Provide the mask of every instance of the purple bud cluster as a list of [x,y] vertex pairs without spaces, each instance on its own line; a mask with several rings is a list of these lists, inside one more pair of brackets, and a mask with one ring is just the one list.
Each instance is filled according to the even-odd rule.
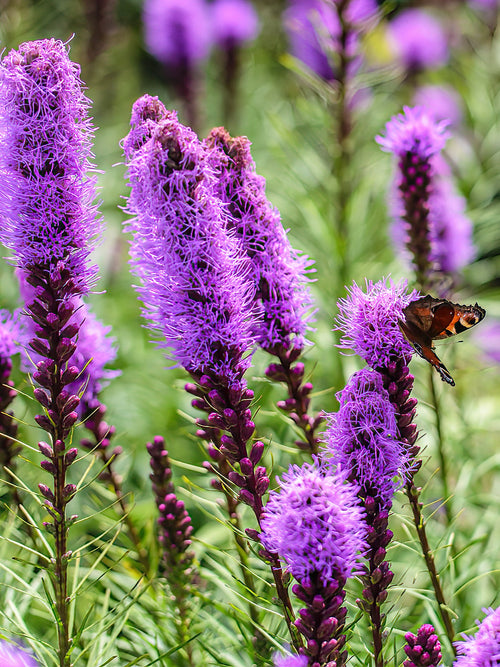
[[152,471],[150,475],[153,491],[160,516],[158,520],[159,530],[159,541],[162,547],[162,559],[164,575],[172,581],[192,575],[192,567],[194,555],[189,549],[191,543],[190,536],[193,530],[190,517],[182,501],[178,500],[172,480],[172,473],[168,453],[165,448],[164,438],[156,436],[152,443],[147,443],[147,449],[151,457],[150,462]]
[[278,552],[297,581],[292,590],[305,605],[299,612],[299,617],[294,624],[306,640],[306,646],[299,651],[308,657],[311,665],[329,664],[334,659],[339,666],[345,663],[347,655],[343,649],[345,642],[344,627],[347,609],[343,606],[345,595],[344,587],[347,579],[359,571],[358,554],[367,547],[364,538],[365,528],[362,511],[356,498],[357,486],[346,483],[346,474],[323,466],[318,466],[316,461],[311,465],[293,466],[279,479],[280,491],[271,491],[261,522],[261,542],[264,548],[263,555]]
[[418,631],[416,636],[410,632],[405,635],[407,644],[403,647],[408,659],[403,663],[405,667],[437,667],[441,660],[441,646],[434,628],[431,624],[424,624]]

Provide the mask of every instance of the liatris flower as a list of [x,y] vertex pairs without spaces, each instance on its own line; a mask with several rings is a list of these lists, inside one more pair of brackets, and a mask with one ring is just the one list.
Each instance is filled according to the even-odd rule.
[[3,220],[0,239],[13,253],[15,264],[29,272],[44,270],[47,274],[67,271],[72,283],[64,286],[67,293],[82,294],[88,291],[95,277],[96,268],[88,265],[90,250],[99,233],[99,225],[93,200],[95,196],[95,178],[87,175],[92,169],[90,148],[91,124],[88,118],[88,102],[82,92],[78,66],[69,60],[66,47],[56,39],[23,43],[17,51],[11,51],[2,61],[0,72],[0,168],[3,174],[0,198]]
[[402,10],[389,24],[388,34],[390,42],[396,57],[407,70],[412,71],[426,69],[439,68],[447,63],[449,56],[449,50],[446,35],[440,22],[432,15],[419,9],[411,9]]
[[421,108],[404,107],[404,113],[394,117],[387,123],[385,136],[375,138],[385,151],[392,152],[398,161],[398,170],[395,185],[398,191],[397,215],[404,221],[408,237],[406,244],[412,255],[419,284],[425,287],[430,279],[432,267],[430,208],[430,198],[433,192],[433,184],[434,168],[433,159],[443,148],[448,135],[445,130],[446,122],[436,122]]
[[183,502],[177,499],[172,481],[172,473],[168,453],[165,448],[164,438],[157,436],[152,443],[147,443],[147,449],[151,457],[150,462],[152,472],[150,477],[156,502],[160,515],[158,521],[160,532],[158,539],[162,548],[162,569],[166,577],[175,579],[191,577],[194,555],[189,549],[191,543],[190,536],[192,532],[191,518],[186,510]]
[[414,106],[422,107],[425,111],[435,122],[448,121],[450,127],[458,127],[462,121],[463,113],[463,104],[462,100],[458,94],[453,88],[443,85],[426,85],[420,87],[415,91],[414,98]]
[[166,79],[171,82],[185,106],[189,124],[194,128],[198,122],[198,69],[201,62],[207,58],[212,42],[211,28],[208,8],[204,0],[145,0],[143,7],[144,38],[147,50],[163,65]]
[[[134,236],[131,253],[134,270],[140,277],[142,286],[139,290],[152,328],[160,333],[165,340],[161,347],[170,348],[172,357],[187,370],[200,376],[207,372],[224,378],[231,384],[238,384],[250,362],[248,351],[253,341],[250,329],[253,291],[247,279],[247,264],[235,241],[228,236],[224,228],[224,205],[215,195],[215,177],[207,162],[207,152],[193,132],[179,123],[175,112],[167,112],[155,129],[152,137],[134,152],[128,136],[124,141],[132,190],[128,206],[129,211],[137,216],[126,225]],[[148,95],[134,104],[134,115],[138,118],[138,109],[152,102]]]
[[33,656],[18,646],[10,643],[4,640],[0,640],[0,664],[4,667],[39,667],[39,664]]
[[267,552],[279,552],[298,583],[291,590],[307,606],[301,610],[295,625],[308,641],[306,647],[299,652],[310,657],[310,664],[325,664],[334,659],[339,666],[345,663],[346,654],[343,650],[345,639],[343,632],[346,610],[342,605],[345,595],[344,587],[346,580],[358,571],[358,553],[365,548],[363,516],[356,497],[356,486],[345,483],[346,475],[338,471],[332,471],[316,465],[305,464],[301,467],[294,465],[279,480],[280,490],[271,492],[261,523],[261,541]]
[[336,321],[337,327],[343,334],[339,347],[351,350],[362,357],[369,365],[381,375],[382,385],[387,392],[395,413],[399,441],[403,447],[409,460],[405,490],[412,509],[414,521],[441,615],[448,637],[452,641],[454,631],[435,565],[433,555],[428,542],[419,499],[419,492],[412,479],[422,464],[417,458],[420,448],[416,445],[417,427],[414,422],[417,400],[411,396],[414,380],[408,369],[412,350],[399,328],[398,321],[404,319],[403,309],[418,296],[418,292],[407,293],[405,281],[387,285],[385,281],[374,284],[367,280],[365,293],[354,283],[347,298],[339,300],[338,305],[340,313]]
[[474,339],[482,354],[488,362],[492,362],[496,364],[500,364],[500,320],[490,318],[483,326],[473,333]]
[[458,659],[454,662],[454,667],[494,667],[500,664],[500,606],[494,610],[491,608],[483,610],[486,615],[482,622],[476,621],[480,628],[475,635],[470,637],[465,636],[465,641],[455,643],[459,655]]
[[404,647],[404,650],[409,659],[404,662],[404,667],[437,667],[441,660],[441,648],[440,643],[433,626],[429,624],[424,624],[418,631],[416,636],[410,632],[404,635],[407,643]]
[[325,436],[325,446],[324,453],[348,475],[349,479],[358,485],[360,497],[378,505],[379,509],[390,508],[397,484],[395,478],[404,471],[405,456],[398,439],[396,416],[387,391],[383,388],[381,374],[365,369],[356,373],[351,377],[346,386],[337,396],[340,406],[339,412],[327,415],[328,426]]
[[89,102],[83,95],[78,66],[69,60],[67,48],[59,41],[49,39],[22,44],[18,51],[11,51],[2,61],[0,67],[0,168],[3,177],[0,196],[3,218],[0,240],[13,251],[14,260],[34,290],[34,300],[25,308],[35,324],[35,336],[30,343],[31,348],[42,357],[33,376],[40,386],[33,393],[44,409],[44,414],[35,416],[37,424],[49,433],[51,444],[40,442],[39,448],[45,457],[40,466],[54,478],[53,491],[45,484],[38,485],[51,520],[43,523],[55,540],[52,577],[58,621],[58,648],[61,665],[70,650],[67,583],[68,560],[66,506],[75,494],[76,485],[66,483],[66,472],[77,456],[77,448],[67,449],[66,441],[78,417],[79,397],[66,390],[83,370],[67,364],[75,350],[80,323],[75,315],[78,298],[88,292],[95,278],[96,268],[89,265],[89,256],[100,229],[94,204],[95,180],[86,174],[91,167],[91,125],[88,115]]
[[303,383],[305,366],[297,360],[305,344],[305,335],[310,317],[311,296],[308,289],[306,276],[311,264],[307,257],[299,255],[291,247],[281,223],[279,213],[268,201],[265,194],[265,180],[256,173],[255,165],[250,152],[250,141],[245,137],[232,138],[223,128],[214,128],[205,142],[211,151],[211,158],[218,172],[217,194],[228,207],[230,228],[234,231],[250,261],[251,273],[249,277],[255,285],[255,298],[262,311],[262,318],[256,323],[255,334],[260,347],[279,358],[279,363],[270,364],[265,375],[276,381],[286,382],[289,390],[289,399],[280,402],[278,406],[290,413],[291,418],[304,431],[307,442],[298,441],[298,445],[316,452],[318,441],[313,434],[322,419],[307,415],[312,383]]
[[258,32],[258,19],[257,14],[252,4],[249,0],[217,0],[210,6],[213,35],[215,43],[222,49],[227,50],[240,45],[247,41],[255,39]]
[[387,596],[387,589],[394,576],[386,559],[386,549],[393,535],[388,528],[388,519],[396,486],[395,477],[405,471],[406,455],[399,441],[395,411],[388,394],[382,385],[382,376],[375,371],[364,369],[351,377],[344,390],[336,394],[340,404],[339,412],[328,416],[328,428],[325,435],[325,454],[347,474],[349,480],[358,486],[358,495],[365,510],[366,536],[368,547],[366,554],[367,563],[362,579],[365,586],[363,593],[364,600],[357,603],[370,615],[376,665],[382,650],[382,633],[385,617],[379,609]]
[[218,171],[216,190],[218,196],[227,206],[230,214],[229,225],[234,231],[250,261],[251,278],[255,287],[255,298],[262,307],[262,317],[256,324],[255,334],[258,344],[264,349],[271,351],[276,350],[303,349],[305,342],[305,335],[310,317],[311,296],[308,289],[306,276],[311,264],[310,260],[293,250],[281,222],[279,213],[266,198],[264,178],[258,175],[250,151],[250,141],[245,137],[232,138],[223,128],[214,128],[206,140],[214,164]]

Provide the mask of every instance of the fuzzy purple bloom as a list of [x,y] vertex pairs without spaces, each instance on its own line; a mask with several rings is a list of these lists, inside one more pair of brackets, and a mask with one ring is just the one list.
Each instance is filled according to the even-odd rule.
[[411,633],[406,633],[405,638],[407,643],[404,647],[404,650],[409,659],[404,662],[404,667],[437,667],[441,660],[441,646],[433,626],[429,624],[424,624],[418,631],[416,636]]
[[178,69],[192,68],[198,62],[205,59],[208,55],[212,40],[208,10],[204,0],[145,0],[143,10],[144,38],[147,49],[158,61],[167,66]]
[[441,85],[425,85],[417,89],[414,96],[414,106],[423,108],[428,115],[436,122],[447,121],[451,127],[459,126],[462,121],[463,115],[463,103],[462,99],[454,89],[450,87]]
[[259,28],[258,18],[255,9],[249,0],[216,0],[210,7],[212,27],[214,39],[215,43],[221,48],[227,50],[256,38]]
[[325,586],[334,578],[350,578],[358,569],[358,553],[365,548],[363,515],[356,496],[357,487],[345,483],[346,475],[338,471],[333,473],[325,468],[319,468],[314,464],[303,464],[302,468],[294,464],[278,479],[280,491],[271,491],[261,523],[261,541],[265,548],[272,552],[278,552],[287,564],[293,576],[300,581],[316,574]]
[[[151,322],[151,328],[160,333],[164,340],[160,345],[171,350],[171,357],[190,372],[200,374],[208,371],[232,382],[239,381],[250,362],[248,353],[253,341],[251,330],[253,314],[253,288],[248,279],[248,263],[234,238],[228,235],[225,228],[227,215],[223,204],[216,195],[216,176],[210,166],[206,148],[201,145],[195,133],[178,122],[175,112],[167,112],[154,128],[149,127],[150,137],[138,148],[136,127],[124,141],[131,191],[127,211],[136,217],[127,223],[127,229],[133,233],[131,252],[133,269],[142,281],[138,290],[145,305],[145,314]],[[143,109],[151,104],[151,97],[145,96],[134,104],[133,117],[144,119]]]
[[251,273],[249,277],[255,285],[255,298],[262,311],[262,318],[257,324],[255,335],[260,346],[268,350],[281,346],[285,349],[303,349],[305,342],[305,334],[310,316],[311,297],[308,288],[306,274],[310,270],[311,260],[293,250],[281,222],[279,211],[270,204],[265,195],[265,179],[256,173],[255,164],[250,152],[250,141],[245,137],[232,138],[223,128],[214,128],[205,142],[211,151],[211,157],[218,174],[216,193],[226,206],[230,215],[229,226],[234,232],[250,261]]
[[480,628],[475,635],[470,637],[465,636],[465,641],[455,643],[459,656],[455,662],[453,667],[497,667],[500,663],[500,606],[494,610],[491,608],[483,610],[486,615],[482,622],[476,621]]
[[340,466],[359,487],[361,496],[375,498],[382,508],[390,508],[395,490],[397,486],[395,478],[403,472],[406,457],[398,438],[396,416],[388,394],[383,387],[380,374],[368,369],[363,369],[352,376],[343,390],[336,395],[340,405],[339,411],[327,416],[328,427],[325,436],[325,453],[331,457],[331,461]]
[[274,667],[307,667],[309,663],[308,657],[304,655],[284,655],[277,652],[273,657]]
[[409,70],[415,70],[437,68],[445,65],[449,57],[449,51],[446,34],[440,22],[430,14],[419,9],[412,9],[402,10],[389,24],[388,33],[389,39],[397,59]]
[[99,222],[93,202],[95,195],[95,178],[87,174],[93,170],[91,150],[92,125],[88,117],[89,102],[82,92],[79,66],[69,60],[67,47],[60,41],[48,39],[23,44],[3,58],[0,68],[0,169],[2,175],[0,202],[3,218],[0,240],[12,251],[17,265],[29,271],[35,266],[50,273],[62,261],[74,282],[73,292],[82,294],[88,291],[95,277],[95,267],[88,267],[89,250],[99,234]]
[[376,140],[384,151],[393,153],[398,158],[405,157],[408,152],[423,161],[440,152],[444,147],[449,134],[446,130],[448,124],[447,120],[436,122],[422,107],[407,107],[403,107],[403,113],[395,116],[386,124],[385,136],[377,136]]
[[375,283],[366,280],[366,292],[355,283],[348,290],[348,297],[338,300],[339,314],[336,319],[336,330],[343,332],[339,347],[359,355],[374,369],[387,366],[397,357],[411,357],[413,349],[405,339],[399,327],[398,321],[404,318],[403,309],[419,296],[416,290],[408,293],[406,280],[395,284],[391,280],[388,286],[385,279]]
[[39,664],[32,655],[18,646],[10,643],[4,640],[0,640],[0,664],[4,667],[39,667]]

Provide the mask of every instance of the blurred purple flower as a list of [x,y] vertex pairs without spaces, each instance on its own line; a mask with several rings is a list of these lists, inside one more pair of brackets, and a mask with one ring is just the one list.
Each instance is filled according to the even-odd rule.
[[[226,214],[224,205],[215,194],[216,177],[209,164],[206,148],[201,145],[196,134],[179,123],[175,112],[166,112],[143,145],[137,146],[137,128],[132,130],[134,142],[126,138],[124,144],[131,189],[127,211],[136,216],[125,225],[134,234],[131,249],[132,265],[141,282],[138,291],[145,305],[144,315],[150,320],[150,326],[164,338],[159,345],[170,350],[171,358],[190,372],[222,376],[229,384],[241,381],[243,373],[250,364],[248,353],[254,341],[251,332],[253,313],[253,288],[248,279],[248,263],[236,241],[225,232]],[[144,120],[144,115],[137,111],[152,103],[148,95],[135,102],[133,115]]]
[[364,540],[365,526],[361,509],[356,494],[358,487],[345,483],[346,475],[338,471],[332,472],[324,467],[306,463],[301,466],[293,465],[278,479],[280,491],[271,491],[261,522],[261,541],[265,548],[272,552],[278,552],[287,564],[293,576],[300,581],[316,574],[325,586],[333,579],[351,577],[358,569],[358,553],[366,547]]
[[444,147],[449,134],[446,130],[448,121],[437,122],[420,107],[403,107],[403,113],[395,116],[386,124],[385,135],[380,135],[375,138],[384,151],[393,153],[397,158],[404,158],[408,152],[423,161],[440,152]]
[[333,7],[322,0],[303,0],[292,3],[286,10],[283,15],[284,26],[288,35],[292,55],[303,63],[320,77],[326,80],[333,80],[335,76],[331,61],[331,55],[338,49],[338,41],[341,34],[341,25],[337,14]]
[[79,66],[69,60],[67,47],[60,41],[48,39],[21,44],[18,51],[12,51],[3,58],[0,68],[0,170],[2,177],[0,192],[0,207],[3,217],[0,232],[0,240],[13,251],[16,264],[29,272],[36,268],[54,276],[64,267],[71,276],[72,285],[65,288],[74,294],[87,292],[95,278],[96,268],[88,265],[90,250],[100,233],[100,224],[94,203],[96,179],[87,175],[93,170],[91,148],[92,125],[88,115],[89,102],[83,95]]
[[465,636],[465,641],[455,643],[459,656],[455,662],[453,667],[494,667],[500,664],[500,606],[494,610],[491,608],[482,610],[486,615],[482,622],[476,621],[479,626],[479,629],[474,636],[469,637]]
[[274,667],[307,667],[309,663],[309,658],[305,655],[283,655],[277,652],[273,657]]
[[437,667],[441,660],[441,646],[433,626],[429,624],[425,624],[419,628],[416,636],[409,632],[404,635],[407,643],[404,647],[404,650],[409,659],[404,662],[404,667]]
[[415,70],[441,67],[448,61],[449,51],[447,37],[441,23],[432,15],[422,10],[412,8],[401,11],[388,25],[388,37],[397,58],[408,70]]
[[359,355],[373,368],[386,367],[397,357],[411,357],[413,349],[405,339],[399,328],[398,321],[404,318],[403,309],[420,295],[416,290],[408,292],[407,282],[403,280],[396,284],[391,281],[382,280],[376,283],[367,280],[365,293],[355,282],[349,289],[347,298],[341,298],[338,302],[339,314],[336,319],[336,330],[343,332],[339,347]]
[[233,229],[250,261],[251,271],[249,278],[255,285],[255,298],[262,310],[262,319],[257,322],[256,335],[259,345],[268,350],[281,346],[285,349],[303,349],[305,342],[305,335],[310,317],[311,296],[308,289],[306,274],[310,268],[311,260],[293,250],[281,222],[279,211],[270,204],[265,195],[265,179],[257,174],[250,150],[250,141],[245,137],[232,138],[223,128],[214,128],[205,142],[211,151],[211,158],[217,171],[216,193],[228,208],[230,214],[229,227]]
[[435,121],[423,107],[405,108],[404,113],[394,117],[386,124],[386,135],[375,138],[384,150],[391,151],[399,161],[390,197],[390,209],[393,220],[392,235],[396,247],[401,251],[406,247],[412,257],[420,282],[426,282],[433,271],[453,273],[458,271],[471,261],[475,253],[472,241],[472,224],[465,214],[465,199],[457,194],[453,185],[451,172],[447,164],[440,154],[448,135],[445,129],[447,121]]
[[475,343],[477,344],[487,360],[500,365],[500,319],[488,318],[486,322],[479,328],[474,330],[473,335]]
[[463,113],[463,105],[462,100],[458,93],[451,87],[442,85],[427,85],[419,87],[415,92],[414,99],[414,106],[423,108],[426,114],[430,116],[435,122],[447,121],[450,126],[455,127],[461,124]]
[[169,67],[181,69],[191,69],[194,65],[208,56],[212,40],[208,10],[204,0],[145,0],[143,8],[144,37],[147,50],[160,62]]
[[0,663],[2,667],[39,667],[39,663],[35,660],[33,656],[18,646],[10,643],[4,640],[0,640]]
[[397,485],[395,478],[404,471],[404,466],[407,458],[399,440],[395,412],[387,391],[383,388],[381,374],[368,369],[364,369],[351,376],[345,388],[336,395],[340,405],[339,412],[327,415],[328,426],[325,435],[325,454],[330,456],[333,463],[338,465],[359,488],[358,493],[362,499],[369,497],[377,501],[379,510],[390,508]]
[[240,45],[245,42],[255,39],[259,29],[258,16],[250,0],[216,0],[210,5],[212,28],[215,43],[221,48],[227,50]]
[[0,368],[18,351],[18,347],[20,334],[20,329],[19,310],[12,313],[4,309],[0,309]]

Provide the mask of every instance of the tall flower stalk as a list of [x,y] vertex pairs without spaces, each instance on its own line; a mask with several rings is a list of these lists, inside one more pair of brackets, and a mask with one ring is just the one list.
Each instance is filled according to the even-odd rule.
[[305,336],[309,326],[312,299],[307,284],[307,274],[311,269],[312,261],[292,249],[280,219],[279,212],[266,198],[264,177],[258,176],[250,150],[250,141],[245,137],[231,137],[224,128],[214,128],[205,141],[218,174],[216,189],[219,198],[227,205],[230,216],[228,223],[229,230],[234,233],[249,260],[250,276],[255,290],[254,299],[262,315],[254,327],[254,335],[259,346],[278,360],[266,369],[267,378],[286,384],[289,396],[278,403],[279,408],[286,412],[303,434],[303,440],[297,441],[298,446],[313,453],[317,453],[319,441],[315,432],[322,421],[321,417],[308,414],[313,385],[305,379],[305,365],[299,359],[306,343]]
[[[246,385],[244,373],[249,368],[255,316],[254,287],[249,278],[249,262],[235,238],[227,233],[226,207],[216,194],[216,174],[211,165],[209,153],[191,130],[180,124],[175,113],[166,111],[155,97],[144,96],[135,103],[132,113],[132,128],[124,143],[131,189],[127,210],[135,216],[127,225],[133,236],[131,251],[133,269],[142,281],[139,290],[151,328],[161,336],[160,345],[169,350],[169,356],[189,373],[193,381],[186,388],[196,396],[192,405],[207,412],[207,420],[198,420],[203,435],[210,439],[208,450],[212,460],[208,467],[220,475],[220,483],[227,488],[228,509],[233,520],[237,504],[242,501],[251,507],[259,525],[263,510],[263,497],[270,485],[265,467],[259,464],[265,448],[261,442],[251,442],[255,427],[252,420],[251,405],[253,393]],[[291,605],[284,585],[278,555],[273,555],[271,564],[274,579],[289,628],[293,633]],[[229,501],[236,492],[236,502]]]
[[380,610],[386,598],[393,575],[386,557],[386,551],[394,533],[388,528],[389,515],[396,486],[396,479],[404,470],[407,458],[398,438],[395,412],[379,373],[365,368],[353,375],[343,390],[337,394],[340,410],[328,417],[328,428],[325,435],[326,444],[324,453],[347,474],[349,480],[356,485],[357,493],[365,512],[367,549],[365,555],[367,563],[363,568],[362,579],[364,584],[363,599],[357,602],[370,618],[374,655],[374,664],[378,667],[384,665],[383,650],[385,614]]
[[372,369],[379,373],[395,414],[398,439],[405,451],[408,459],[405,487],[418,537],[434,591],[439,610],[450,644],[455,634],[435,563],[433,553],[428,542],[424,518],[421,511],[420,492],[414,482],[414,476],[421,466],[418,456],[420,449],[416,443],[418,432],[414,420],[417,402],[411,395],[414,379],[408,368],[413,350],[401,333],[398,322],[404,319],[403,309],[419,295],[416,291],[408,293],[405,282],[386,284],[384,280],[374,284],[367,281],[366,292],[355,284],[348,290],[348,297],[338,301],[340,313],[337,319],[337,327],[343,334],[340,347],[354,352],[363,358]]
[[345,483],[345,473],[315,463],[292,467],[278,479],[280,490],[271,492],[261,524],[262,528],[261,539],[267,555],[274,552],[280,553],[297,582],[292,588],[294,594],[305,606],[300,610],[295,624],[305,639],[305,644],[297,653],[308,657],[307,665],[344,665],[347,659],[345,625],[347,609],[344,605],[346,580],[359,570],[358,563],[359,552],[367,547],[364,541],[365,528],[363,513],[356,496],[357,486]]
[[76,485],[67,482],[68,469],[77,457],[77,448],[69,446],[71,433],[78,417],[79,396],[67,388],[76,380],[82,369],[70,364],[81,323],[77,314],[81,296],[88,292],[96,277],[96,267],[89,265],[89,255],[92,245],[99,233],[99,224],[94,203],[95,179],[90,176],[92,127],[88,114],[89,102],[83,95],[78,66],[69,59],[66,45],[51,39],[25,43],[4,58],[0,68],[0,168],[4,177],[0,191],[0,202],[5,218],[0,239],[13,252],[13,260],[33,289],[34,299],[26,304],[26,312],[35,324],[35,334],[29,344],[40,359],[32,376],[39,386],[34,392],[44,411],[34,418],[38,425],[48,433],[49,442],[39,442],[39,448],[45,458],[40,465],[52,477],[52,488],[45,484],[39,486],[50,519],[43,524],[55,539],[54,557],[50,561],[49,571],[54,591],[54,606],[58,637],[57,655],[59,667],[69,667],[71,646],[69,627],[68,565],[71,558],[67,538],[71,521],[67,515],[67,506],[76,493]]

